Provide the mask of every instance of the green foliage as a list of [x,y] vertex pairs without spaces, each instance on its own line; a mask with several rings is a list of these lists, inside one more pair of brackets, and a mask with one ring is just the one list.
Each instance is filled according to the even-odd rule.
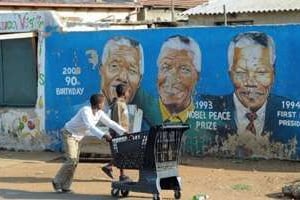
[[251,186],[250,185],[242,184],[238,184],[234,185],[231,187],[233,190],[242,191],[250,191],[251,190]]
[[193,196],[191,200],[204,200],[208,199],[208,195],[207,195],[203,193],[199,193],[199,194]]

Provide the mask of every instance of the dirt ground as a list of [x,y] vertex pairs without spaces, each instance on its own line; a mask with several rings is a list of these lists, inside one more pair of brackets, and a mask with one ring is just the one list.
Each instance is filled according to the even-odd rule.
[[[193,196],[201,193],[208,195],[210,200],[227,200],[286,199],[290,199],[282,196],[281,191],[282,185],[300,180],[300,163],[288,161],[268,160],[258,160],[256,161],[244,160],[206,158],[189,158],[183,160],[183,164],[179,165],[179,173],[182,178],[182,200],[191,200]],[[111,184],[111,180],[104,175],[99,168],[105,163],[80,163],[76,172],[72,187],[74,194],[58,194],[53,192],[50,182],[53,177],[61,165],[61,154],[47,152],[37,153],[0,151],[0,199],[70,199],[74,200],[85,199],[89,200],[98,199],[115,199],[110,196]],[[135,200],[152,199],[152,195],[143,193],[137,193],[131,192],[126,199]],[[173,192],[164,190],[161,194],[162,199],[166,200],[173,199]],[[137,171],[127,171],[129,176],[137,180],[138,176]],[[117,170],[114,170],[114,176],[117,177]]]

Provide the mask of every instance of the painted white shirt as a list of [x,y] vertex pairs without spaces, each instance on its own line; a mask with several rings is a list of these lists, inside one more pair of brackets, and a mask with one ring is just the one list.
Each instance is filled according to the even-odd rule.
[[[248,131],[246,128],[249,123],[249,121],[246,116],[246,113],[251,112],[249,108],[244,107],[238,99],[236,95],[234,93],[234,99],[233,97],[235,109],[236,111],[235,116],[235,120],[237,127],[237,133],[239,134],[243,134]],[[261,136],[264,126],[265,120],[266,102],[265,102],[261,108],[257,111],[256,110],[257,117],[258,118],[254,120],[254,125],[256,130],[256,134],[257,136]]]
[[83,106],[85,107],[81,108],[73,118],[65,124],[65,129],[71,133],[73,134],[71,135],[77,139],[77,140],[81,140],[84,136],[91,135],[98,137],[100,140],[106,133],[104,132],[95,125],[100,121],[101,122],[106,126],[114,130],[120,135],[124,134],[126,130],[118,124],[109,118],[104,112],[105,111],[100,110],[93,114],[92,109],[90,106]]

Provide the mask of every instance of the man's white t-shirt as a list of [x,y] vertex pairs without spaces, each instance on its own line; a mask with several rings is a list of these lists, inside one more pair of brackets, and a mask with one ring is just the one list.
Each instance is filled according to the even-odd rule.
[[81,140],[84,136],[91,135],[98,137],[100,140],[106,133],[104,132],[95,125],[100,121],[101,122],[108,127],[114,130],[120,135],[122,135],[126,130],[118,124],[112,120],[101,110],[97,111],[94,115],[90,106],[83,106],[85,107],[81,108],[73,118],[65,124],[65,129],[69,132],[73,134],[71,135],[77,139],[77,140]]

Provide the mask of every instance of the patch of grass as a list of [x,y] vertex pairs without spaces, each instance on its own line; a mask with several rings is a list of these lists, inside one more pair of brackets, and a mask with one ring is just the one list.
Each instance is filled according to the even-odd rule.
[[192,196],[194,197],[190,200],[206,200],[210,197],[209,196],[203,193],[199,193],[199,194]]
[[251,190],[251,186],[250,185],[242,184],[237,184],[230,187],[234,190],[241,191],[250,191]]

